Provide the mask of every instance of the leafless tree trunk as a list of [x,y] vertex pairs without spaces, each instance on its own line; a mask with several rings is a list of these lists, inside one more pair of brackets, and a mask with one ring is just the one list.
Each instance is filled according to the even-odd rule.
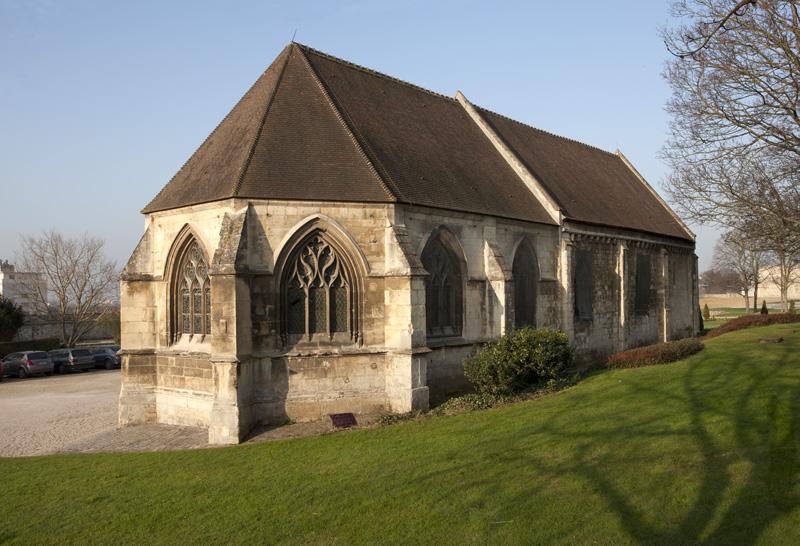
[[[759,268],[761,251],[755,247],[754,240],[748,233],[738,230],[731,230],[722,236],[715,247],[713,265],[716,269],[733,271],[738,279],[737,286],[738,293],[744,297],[746,310],[750,310],[750,290],[757,286],[760,273]],[[754,294],[754,299],[757,298],[757,290]]]
[[60,325],[63,341],[68,346],[72,346],[86,334],[108,310],[115,307],[115,295],[118,277],[114,263],[106,259],[103,252],[104,241],[86,235],[75,239],[66,238],[52,229],[38,237],[22,237],[22,253],[18,262],[24,270],[41,273],[46,281],[46,286],[33,287],[27,297],[36,302],[41,312]]
[[787,312],[789,308],[788,292],[791,287],[800,280],[799,272],[800,261],[796,256],[792,256],[784,251],[774,251],[775,265],[770,275],[771,279],[776,283],[780,291],[781,307],[782,312]]
[[754,279],[753,284],[753,307],[752,309],[753,313],[758,312],[758,295],[759,287],[761,283],[763,274],[762,273],[761,268],[764,262],[763,257],[761,252],[758,252],[753,262]]

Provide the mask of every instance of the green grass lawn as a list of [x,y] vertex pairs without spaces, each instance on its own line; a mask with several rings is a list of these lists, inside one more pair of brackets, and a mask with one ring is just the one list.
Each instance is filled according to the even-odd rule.
[[[317,437],[225,448],[166,453],[70,455],[0,460],[0,542],[24,544],[50,543],[215,544],[220,543],[387,544],[656,543],[800,543],[800,335],[798,325],[778,325],[732,333],[709,341],[705,350],[687,360],[667,365],[597,373],[572,388],[544,398],[487,411]],[[785,336],[784,344],[758,344],[759,337]]]

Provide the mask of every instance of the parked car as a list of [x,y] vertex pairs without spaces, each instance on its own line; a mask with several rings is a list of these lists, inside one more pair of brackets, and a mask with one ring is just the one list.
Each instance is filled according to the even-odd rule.
[[0,382],[4,381],[3,380],[4,374],[3,368],[4,370],[2,359],[0,359]]
[[119,346],[105,346],[101,347],[95,347],[91,349],[95,364],[95,368],[104,368],[108,370],[121,367],[121,358],[116,354],[119,350]]
[[20,378],[25,378],[31,375],[42,374],[50,375],[54,370],[54,363],[47,352],[41,351],[25,351],[8,354],[3,360],[3,374],[10,376],[16,376]]
[[57,349],[49,352],[54,364],[54,368],[57,373],[62,374],[72,371],[87,371],[94,368],[95,364],[94,357],[89,349],[81,348],[67,348],[63,349]]

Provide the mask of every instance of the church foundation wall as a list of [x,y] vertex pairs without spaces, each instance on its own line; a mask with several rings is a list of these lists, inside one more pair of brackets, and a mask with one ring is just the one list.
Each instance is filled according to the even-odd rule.
[[456,396],[472,390],[471,386],[464,375],[463,362],[466,358],[474,354],[478,348],[477,344],[443,346],[432,349],[428,356],[428,366],[427,370],[428,384],[430,391],[430,400],[432,405],[440,404],[452,396]]
[[355,414],[373,414],[386,412],[385,381],[385,355],[378,353],[358,355],[320,355],[280,357],[263,360],[254,369],[254,403],[258,420],[267,423],[284,417],[294,421],[305,421],[323,418],[332,413],[351,412]]

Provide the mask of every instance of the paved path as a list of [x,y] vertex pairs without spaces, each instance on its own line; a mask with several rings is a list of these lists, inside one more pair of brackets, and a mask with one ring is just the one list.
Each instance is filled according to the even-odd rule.
[[[47,377],[35,377],[22,380],[6,378],[0,385],[0,457],[16,457],[68,452],[156,451],[207,447],[207,429],[164,425],[144,425],[116,429],[117,405],[120,383],[120,370],[96,370],[91,372]],[[279,427],[257,429],[248,437],[247,443],[324,434],[333,431],[330,422],[325,420],[308,423],[295,423]],[[363,424],[368,424],[374,419],[363,419]]]

